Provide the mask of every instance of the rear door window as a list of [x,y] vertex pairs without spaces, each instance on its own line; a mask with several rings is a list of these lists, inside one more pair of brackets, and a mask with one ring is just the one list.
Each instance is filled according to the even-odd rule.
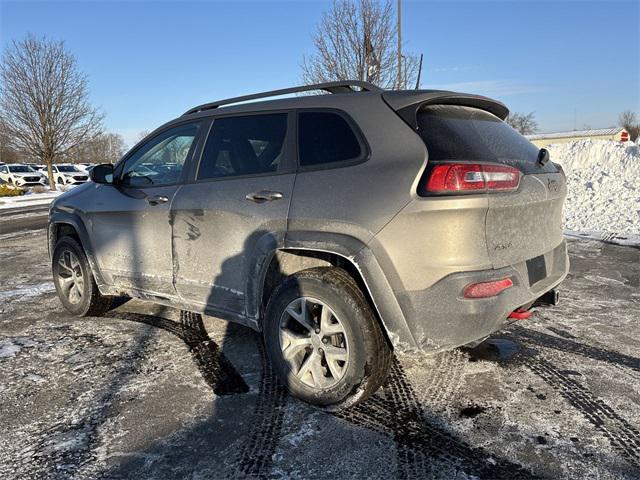
[[274,172],[278,170],[283,160],[287,127],[287,113],[277,113],[221,118],[215,119],[204,148],[197,176],[198,180],[245,175],[253,175]]
[[430,161],[475,161],[501,163],[520,169],[524,173],[547,173],[558,171],[551,161],[542,168],[537,165],[539,149],[519,133],[493,114],[476,108],[451,105],[435,105],[420,110],[417,116],[419,133],[426,145]]
[[299,112],[298,120],[299,163],[301,167],[315,166],[358,159],[362,157],[362,148],[355,133],[349,124],[341,115],[331,112]]

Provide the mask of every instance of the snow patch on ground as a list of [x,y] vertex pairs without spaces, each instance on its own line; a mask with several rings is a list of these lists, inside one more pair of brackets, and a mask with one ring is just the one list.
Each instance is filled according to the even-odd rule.
[[42,193],[37,193],[30,191],[28,191],[23,195],[15,197],[0,197],[0,210],[21,207],[44,205],[51,203],[55,198],[76,186],[77,185],[58,185],[56,191],[49,190],[49,187],[44,187],[46,191]]
[[0,301],[11,299],[20,300],[24,300],[31,297],[35,297],[45,293],[49,293],[55,290],[54,284],[51,282],[42,282],[44,283],[33,285],[20,285],[16,288],[6,291],[0,291]]
[[316,430],[309,424],[305,422],[298,431],[292,433],[284,437],[287,442],[292,446],[297,447],[308,437],[312,436],[316,434]]
[[564,233],[566,237],[603,241],[601,242],[610,243],[627,246],[640,246],[640,234],[622,234],[611,232],[600,232],[588,231],[584,232],[566,231]]
[[23,349],[21,348],[29,348],[33,347],[37,345],[34,341],[27,337],[16,337],[14,338],[6,338],[0,340],[0,358],[9,358],[13,357]]
[[621,238],[640,234],[640,147],[632,142],[623,143],[614,141],[592,140],[580,140],[572,142],[549,145],[547,148],[553,161],[561,164],[567,174],[568,194],[565,206],[565,228],[571,232],[590,232],[591,238],[618,243],[618,237],[629,245],[629,238]]

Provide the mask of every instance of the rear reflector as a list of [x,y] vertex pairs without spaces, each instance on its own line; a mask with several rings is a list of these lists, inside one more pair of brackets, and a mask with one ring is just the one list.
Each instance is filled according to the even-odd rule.
[[466,287],[463,294],[465,298],[485,298],[495,296],[502,292],[504,290],[514,285],[510,277],[500,280],[485,282],[471,284]]
[[518,169],[506,165],[486,164],[447,163],[435,165],[431,171],[426,187],[426,191],[434,193],[468,192],[489,190],[494,191],[508,191],[517,189],[521,178],[521,173]]

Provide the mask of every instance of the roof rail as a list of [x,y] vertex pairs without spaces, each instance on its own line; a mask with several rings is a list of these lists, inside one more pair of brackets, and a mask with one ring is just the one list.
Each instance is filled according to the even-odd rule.
[[342,81],[337,81],[314,84],[269,91],[226,99],[197,106],[187,111],[182,115],[187,115],[211,109],[214,109],[224,105],[238,103],[255,99],[316,90],[323,90],[332,93],[349,93],[357,91],[351,87],[359,87],[361,91],[382,92],[383,89],[368,82],[356,80],[346,80]]

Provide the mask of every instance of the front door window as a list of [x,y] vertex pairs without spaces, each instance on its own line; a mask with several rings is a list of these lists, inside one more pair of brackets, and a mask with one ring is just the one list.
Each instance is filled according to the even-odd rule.
[[194,141],[197,135],[200,123],[191,123],[172,128],[155,137],[143,146],[128,159],[127,159],[121,174],[121,183],[126,186],[145,187],[176,184],[180,178],[185,162],[194,146]]

